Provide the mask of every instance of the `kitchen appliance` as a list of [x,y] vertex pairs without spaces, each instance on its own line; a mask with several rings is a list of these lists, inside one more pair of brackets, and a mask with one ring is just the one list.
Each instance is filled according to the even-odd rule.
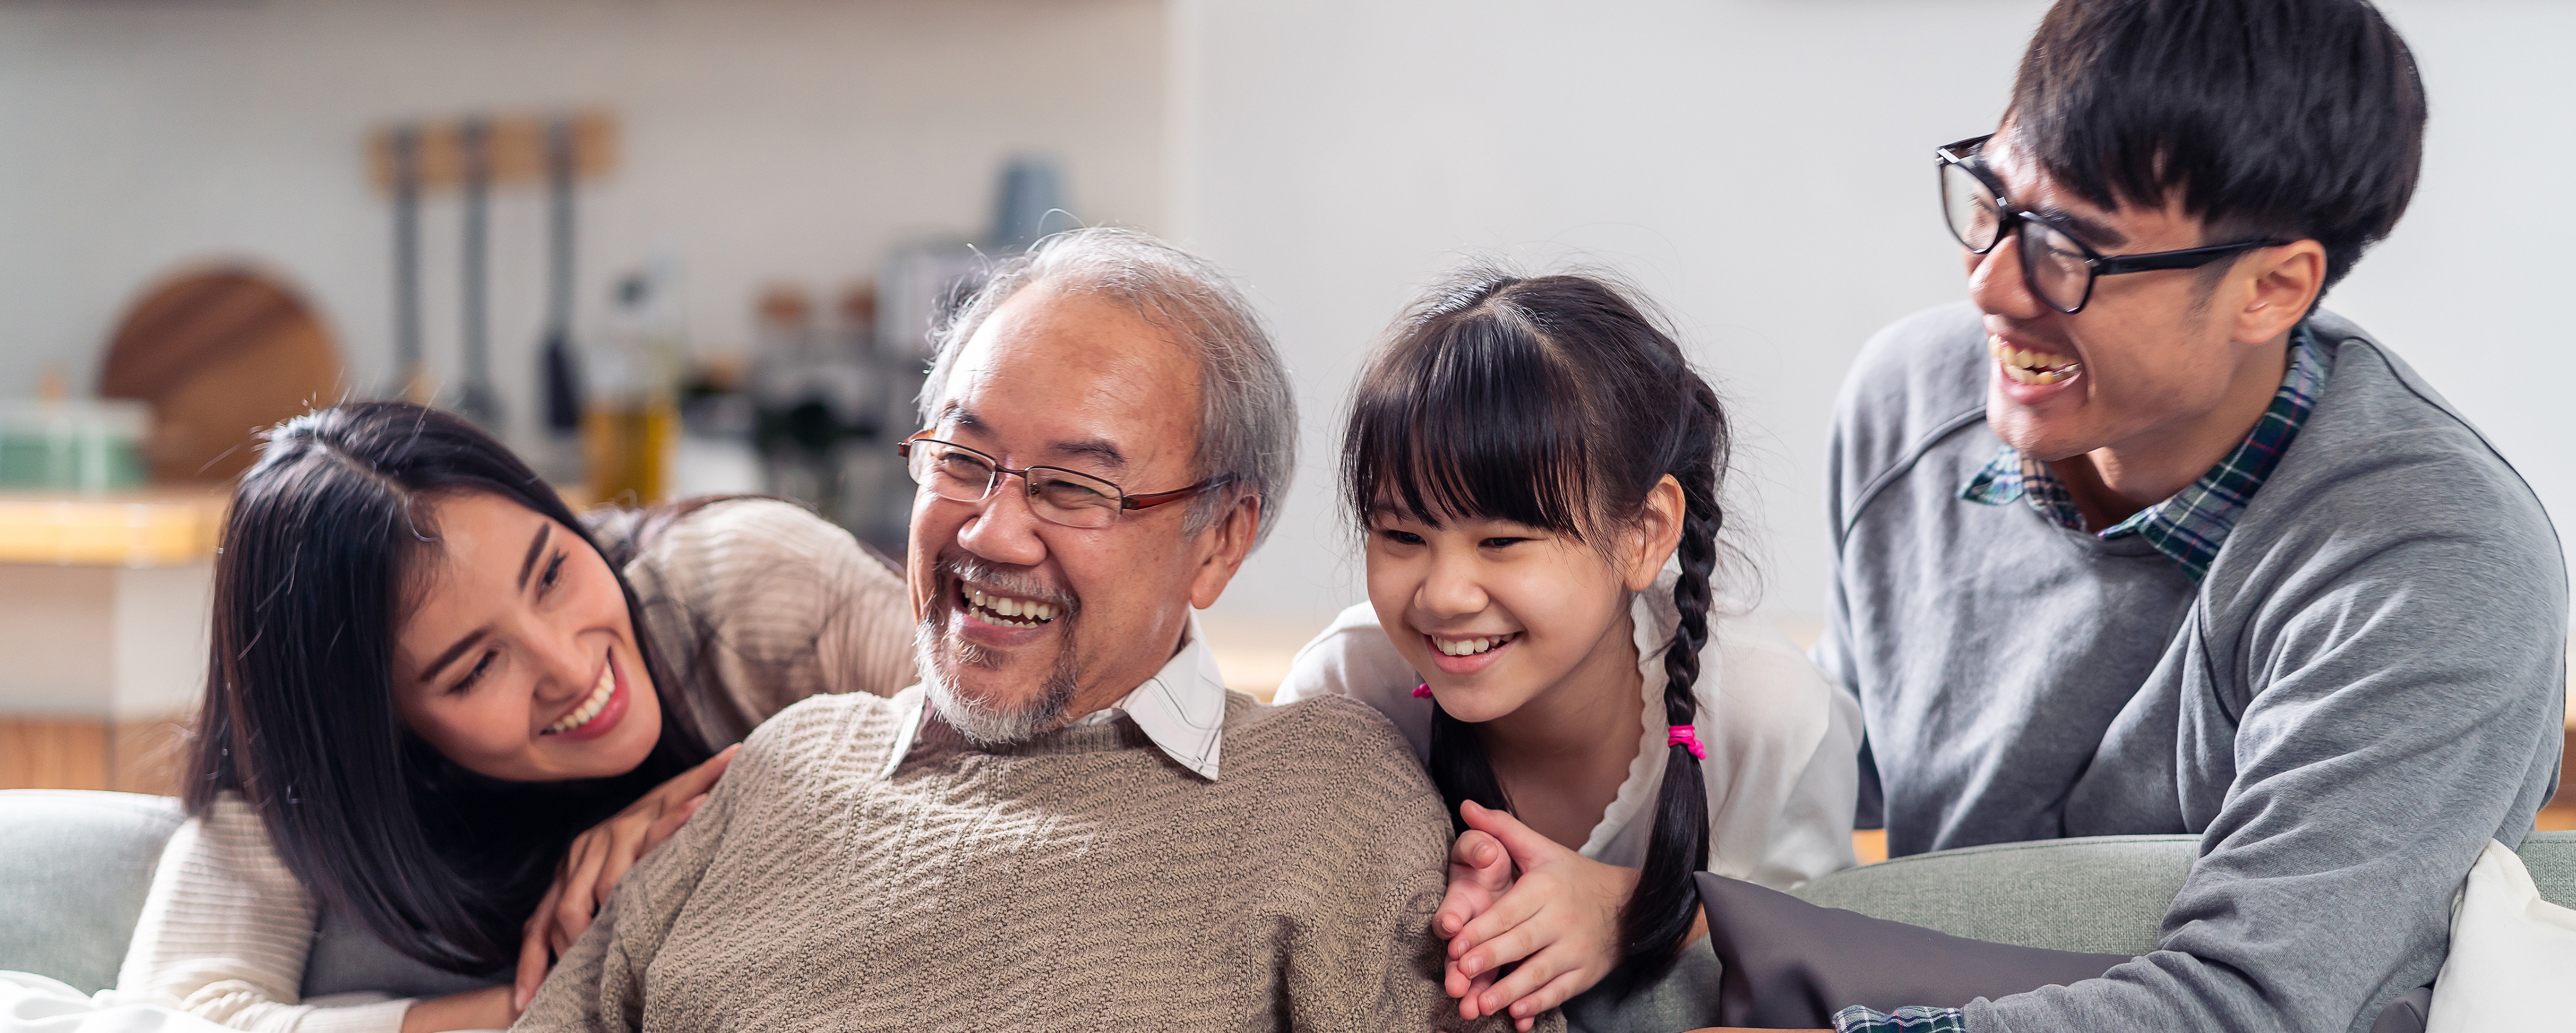
[[0,489],[70,491],[93,494],[136,488],[144,483],[143,443],[149,431],[151,407],[138,401],[54,398],[0,403]]
[[676,396],[679,362],[686,352],[680,266],[666,257],[620,279],[615,289],[609,321],[587,352],[583,378],[586,389],[582,439],[593,501],[645,506],[669,499],[674,483],[679,427]]

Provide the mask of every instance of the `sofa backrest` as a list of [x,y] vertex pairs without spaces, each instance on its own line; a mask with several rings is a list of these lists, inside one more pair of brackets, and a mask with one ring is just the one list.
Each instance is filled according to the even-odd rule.
[[[2153,949],[2163,915],[2197,854],[2199,836],[2175,835],[2093,837],[1984,846],[1917,855],[1825,875],[1796,893],[1811,902],[1981,940],[2068,951],[2141,954]],[[2576,908],[2576,832],[2533,832],[2518,851],[2544,898]]]
[[[2151,950],[2163,914],[2196,853],[2198,836],[2115,836],[1986,846],[1912,856],[1823,876],[1797,893],[1812,902],[1982,940],[2069,951],[2136,954]],[[91,993],[113,985],[165,841],[183,820],[176,799],[109,792],[0,790],[0,910],[0,970],[33,971]],[[2519,852],[2544,898],[2576,908],[2576,832],[2537,832],[2526,838]],[[306,990],[315,993],[357,988],[342,981],[406,982],[388,975],[403,966],[364,960],[391,951],[368,938],[367,950],[334,950],[333,957],[349,956],[351,970]],[[415,992],[441,992],[447,987],[422,985]]]
[[113,986],[165,841],[183,821],[177,799],[124,793],[38,790],[0,790],[0,888],[0,970],[24,971],[55,978],[87,993]]
[[2576,907],[2576,831],[2534,832],[2520,845],[2518,852],[2542,897],[2561,906]]
[[[0,790],[0,912],[0,970],[33,972],[92,993],[114,985],[166,841],[184,820],[177,799],[112,792],[33,790]],[[300,990],[306,998],[352,992],[381,992],[399,996],[436,996],[490,985],[496,979],[447,973],[400,954],[353,919],[327,909],[321,914]]]
[[1796,893],[1807,901],[1973,939],[2065,951],[2136,955],[2152,951],[2163,913],[2179,889],[2198,849],[2198,836],[2114,836],[1981,846],[1909,856],[1822,876]]

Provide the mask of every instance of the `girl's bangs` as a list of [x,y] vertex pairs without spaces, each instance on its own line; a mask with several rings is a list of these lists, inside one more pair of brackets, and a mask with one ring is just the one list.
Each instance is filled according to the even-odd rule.
[[1439,322],[1387,353],[1379,376],[1364,378],[1344,445],[1346,503],[1364,528],[1377,511],[1438,527],[1455,518],[1504,520],[1583,538],[1588,519],[1588,463],[1580,384],[1560,370],[1537,335],[1498,319],[1489,310]]

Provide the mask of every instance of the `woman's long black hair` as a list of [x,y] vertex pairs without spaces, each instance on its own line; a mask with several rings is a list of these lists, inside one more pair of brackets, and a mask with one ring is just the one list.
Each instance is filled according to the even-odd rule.
[[[1380,507],[1435,526],[1450,519],[1502,519],[1574,536],[1606,551],[1618,530],[1635,526],[1649,492],[1667,474],[1680,484],[1686,501],[1673,597],[1679,626],[1662,655],[1666,723],[1692,725],[1723,517],[1718,493],[1730,446],[1729,422],[1715,391],[1691,366],[1675,340],[1622,291],[1596,278],[1563,275],[1527,278],[1475,268],[1432,290],[1406,312],[1359,380],[1343,445],[1345,506],[1362,528]],[[1708,862],[1707,798],[1699,759],[1679,745],[1670,746],[1641,881],[1621,915],[1622,963],[1613,984],[1632,987],[1665,971],[1690,928],[1698,896],[1691,876]],[[1428,766],[1461,832],[1460,802],[1510,809],[1477,728],[1448,715],[1436,702]]]
[[553,867],[573,837],[712,753],[648,634],[636,595],[618,573],[640,652],[661,704],[661,736],[643,764],[622,776],[567,782],[518,784],[476,775],[448,760],[404,724],[396,711],[391,671],[397,619],[421,562],[437,548],[430,505],[449,493],[484,491],[549,517],[595,550],[598,546],[560,497],[502,444],[460,418],[407,403],[349,404],[290,420],[268,433],[265,451],[234,492],[217,562],[209,673],[184,794],[189,813],[202,817],[220,792],[239,792],[259,815],[285,865],[325,905],[347,910],[389,945],[425,963],[464,974],[494,973],[517,959],[521,926],[551,881]]

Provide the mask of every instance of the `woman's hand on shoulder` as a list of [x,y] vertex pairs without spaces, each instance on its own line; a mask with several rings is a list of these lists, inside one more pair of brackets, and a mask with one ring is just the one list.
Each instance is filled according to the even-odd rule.
[[514,1001],[513,986],[497,985],[483,989],[418,1000],[405,1010],[400,1029],[401,1033],[444,1033],[448,1031],[505,1029],[515,1022],[521,1010]]
[[593,917],[634,863],[676,832],[702,805],[741,747],[738,743],[647,793],[613,817],[576,837],[565,854],[553,883],[525,925],[522,952],[511,1004],[523,1009],[536,991],[554,957],[559,956],[588,928]]
[[[1449,939],[1450,968],[1467,984],[1462,995],[1460,978],[1447,981],[1451,993],[1460,995],[1462,1018],[1509,1013],[1519,1031],[1530,1031],[1537,1016],[1597,984],[1619,963],[1620,913],[1638,880],[1637,870],[1596,862],[1539,834],[1509,814],[1466,802],[1460,807],[1473,835],[1481,831],[1502,847],[1519,873],[1500,897],[1466,923]],[[1440,919],[1450,914],[1445,901]],[[1497,978],[1505,966],[1518,965]]]

